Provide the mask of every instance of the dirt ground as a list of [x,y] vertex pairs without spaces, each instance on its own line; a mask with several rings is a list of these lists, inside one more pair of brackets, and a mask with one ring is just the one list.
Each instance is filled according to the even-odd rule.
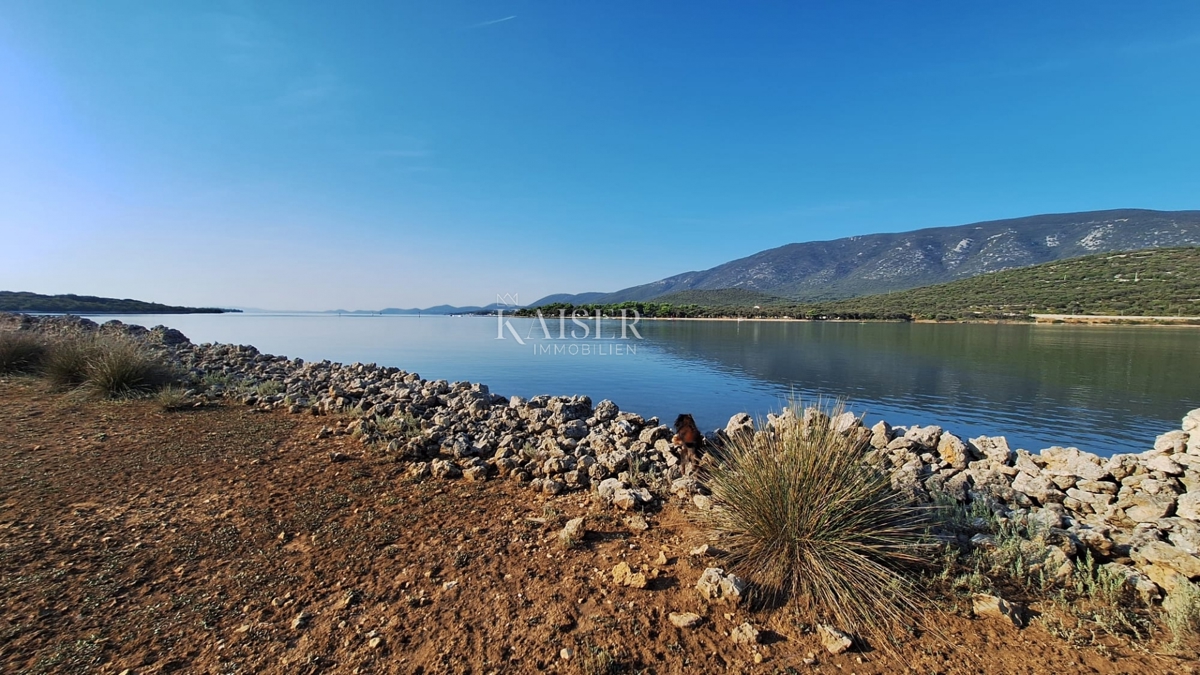
[[[587,493],[550,498],[509,482],[412,481],[400,465],[345,436],[317,440],[317,431],[331,420],[230,405],[167,413],[151,401],[101,402],[50,391],[34,379],[0,378],[0,670],[7,673],[251,673],[505,673],[514,672],[608,673],[801,672],[848,673],[1186,673],[1193,664],[1154,647],[1109,639],[1084,649],[1073,648],[1035,623],[1026,629],[942,610],[931,619],[944,638],[908,637],[896,658],[868,649],[831,657],[786,608],[766,612],[704,602],[693,587],[704,568],[720,562],[688,555],[702,539],[676,504],[643,515],[647,530],[622,513],[593,505]],[[610,569],[622,559],[653,577],[646,590],[613,586]],[[556,536],[566,519],[586,515],[588,535],[578,547],[564,548]],[[764,645],[735,645],[728,633],[746,620],[764,631]],[[670,612],[694,612],[705,618],[696,628],[678,629],[666,619]],[[350,458],[331,462],[335,450]]]

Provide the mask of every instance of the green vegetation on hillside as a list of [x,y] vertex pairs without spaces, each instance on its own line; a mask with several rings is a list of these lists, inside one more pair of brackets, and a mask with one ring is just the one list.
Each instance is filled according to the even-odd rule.
[[786,304],[791,301],[781,297],[764,293],[759,291],[736,288],[713,290],[689,290],[670,293],[655,298],[651,301],[659,304],[682,305],[695,305],[711,307],[716,306],[738,306],[747,307]]
[[819,303],[796,303],[738,289],[670,294],[650,301],[597,305],[554,304],[539,308],[545,313],[579,310],[593,315],[596,310],[609,315],[619,315],[622,310],[634,310],[647,317],[713,318],[717,317],[894,320],[1028,319],[1031,314],[1090,314],[1120,316],[1200,316],[1200,247],[1180,247],[1094,255],[982,275],[958,281],[897,292]]
[[170,314],[238,312],[234,310],[214,308],[195,308],[166,305],[129,299],[117,299],[69,294],[63,295],[45,295],[27,292],[0,291],[0,311],[19,312],[56,312],[82,314],[87,313]]

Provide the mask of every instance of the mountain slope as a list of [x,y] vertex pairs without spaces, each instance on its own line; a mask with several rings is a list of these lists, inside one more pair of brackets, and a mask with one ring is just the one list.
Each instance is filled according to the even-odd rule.
[[[1200,211],[1119,210],[1043,215],[897,233],[865,235],[829,241],[796,243],[774,248],[703,271],[689,272],[589,299],[584,302],[605,303],[647,300],[671,293],[693,290],[745,289],[807,301],[825,300],[888,292],[947,282],[987,273],[1097,253],[1171,246],[1200,245]],[[558,302],[575,302],[570,296],[560,298]]]
[[852,318],[881,318],[901,314],[919,318],[970,318],[978,315],[995,317],[1036,313],[1165,316],[1200,316],[1200,247],[1151,249],[1124,253],[1094,255],[982,275],[958,281],[894,293],[853,298],[806,307],[807,313]]

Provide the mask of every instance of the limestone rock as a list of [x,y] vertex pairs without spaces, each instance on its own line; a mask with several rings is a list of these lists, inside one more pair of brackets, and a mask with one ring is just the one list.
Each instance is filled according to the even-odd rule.
[[1108,476],[1108,472],[1104,467],[1099,457],[1091,453],[1083,452],[1076,448],[1070,447],[1066,448],[1055,446],[1042,451],[1041,456],[1046,462],[1045,473],[1052,475],[1074,476],[1078,479],[1100,481]]
[[689,612],[683,613],[679,613],[671,612],[668,617],[671,624],[679,628],[691,629],[695,627],[702,621],[702,617],[694,613]]
[[1170,476],[1178,476],[1183,475],[1184,469],[1170,457],[1166,455],[1160,455],[1150,459],[1146,463],[1146,467],[1153,471],[1157,471]]
[[583,541],[586,535],[585,522],[585,517],[578,517],[568,521],[560,532],[559,535],[560,540],[569,545],[574,545]]
[[731,417],[724,430],[726,434],[730,439],[745,435],[752,435],[755,430],[754,420],[746,413],[738,413]]
[[621,490],[626,488],[626,484],[617,478],[608,478],[601,481],[597,487],[597,494],[602,501],[607,502],[611,502],[617,490]]
[[822,624],[817,625],[817,633],[820,640],[825,649],[831,654],[836,655],[846,652],[852,647],[854,641],[852,636],[847,633],[828,625]]
[[1027,495],[1042,504],[1062,502],[1065,496],[1049,479],[1043,476],[1031,476],[1021,470],[1014,479],[1011,485],[1012,489]]
[[645,488],[638,489],[619,489],[614,492],[612,498],[612,503],[619,508],[625,510],[630,510],[640,505],[650,503],[653,499],[651,493]]
[[1176,504],[1176,516],[1200,523],[1200,492],[1189,492],[1178,497]]
[[1175,506],[1175,500],[1174,495],[1131,494],[1122,497],[1118,503],[1119,507],[1123,508],[1127,517],[1135,523],[1152,523],[1169,515]]
[[1024,624],[1018,606],[1008,602],[997,596],[984,594],[975,594],[973,598],[972,610],[976,617],[985,617],[998,618],[1019,628]]
[[648,582],[644,573],[638,572],[636,574],[626,562],[620,562],[615,566],[611,572],[614,584],[621,586],[626,586],[641,589],[645,588]]
[[740,601],[746,589],[746,583],[735,575],[725,573],[723,569],[717,568],[707,568],[702,574],[696,585],[701,596],[708,600],[728,600],[736,603]]
[[881,420],[871,427],[872,436],[870,442],[871,447],[878,449],[886,448],[893,438],[892,427],[885,421]]
[[757,644],[760,640],[760,633],[750,622],[745,622],[734,629],[731,633],[731,638],[733,642],[737,644],[750,645]]
[[[1155,452],[1168,454],[1184,453],[1189,439],[1189,435],[1187,430],[1173,430],[1162,434],[1157,437],[1154,443],[1153,449]],[[1186,423],[1188,418],[1184,418]]]
[[963,441],[953,434],[948,432],[942,434],[938,443],[937,448],[938,455],[946,462],[956,469],[965,469],[968,463],[971,459],[967,446]]
[[1007,464],[1012,460],[1013,454],[1007,442],[1006,438],[1002,436],[992,437],[981,436],[976,438],[970,439],[971,444],[981,452],[988,459],[999,464]]
[[1159,565],[1173,570],[1191,579],[1200,578],[1200,558],[1164,542],[1157,541],[1146,544],[1132,551],[1131,556],[1139,565]]
[[912,427],[906,432],[904,437],[913,441],[923,450],[933,450],[938,448],[940,439],[943,432],[942,428],[934,425],[920,427]]

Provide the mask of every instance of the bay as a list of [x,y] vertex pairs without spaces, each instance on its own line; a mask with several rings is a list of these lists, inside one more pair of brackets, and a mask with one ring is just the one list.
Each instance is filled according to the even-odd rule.
[[587,394],[595,403],[608,397],[624,409],[672,422],[678,413],[692,413],[703,430],[722,427],[732,414],[745,411],[759,418],[794,401],[845,399],[850,410],[865,415],[868,424],[882,418],[894,425],[938,424],[963,437],[1004,434],[1012,446],[1036,451],[1052,445],[1073,446],[1103,455],[1148,450],[1157,434],[1178,427],[1181,416],[1200,404],[1200,330],[1184,327],[872,323],[826,322],[641,320],[621,339],[619,322],[601,322],[601,339],[596,339],[594,320],[580,326],[549,319],[545,331],[535,320],[485,317],[248,313],[213,315],[133,315],[88,317],[101,322],[113,319],[148,326],[162,323],[180,330],[195,342],[250,344],[265,352],[312,360],[372,363],[399,367],[427,378],[484,382],[496,393],[521,396]]

